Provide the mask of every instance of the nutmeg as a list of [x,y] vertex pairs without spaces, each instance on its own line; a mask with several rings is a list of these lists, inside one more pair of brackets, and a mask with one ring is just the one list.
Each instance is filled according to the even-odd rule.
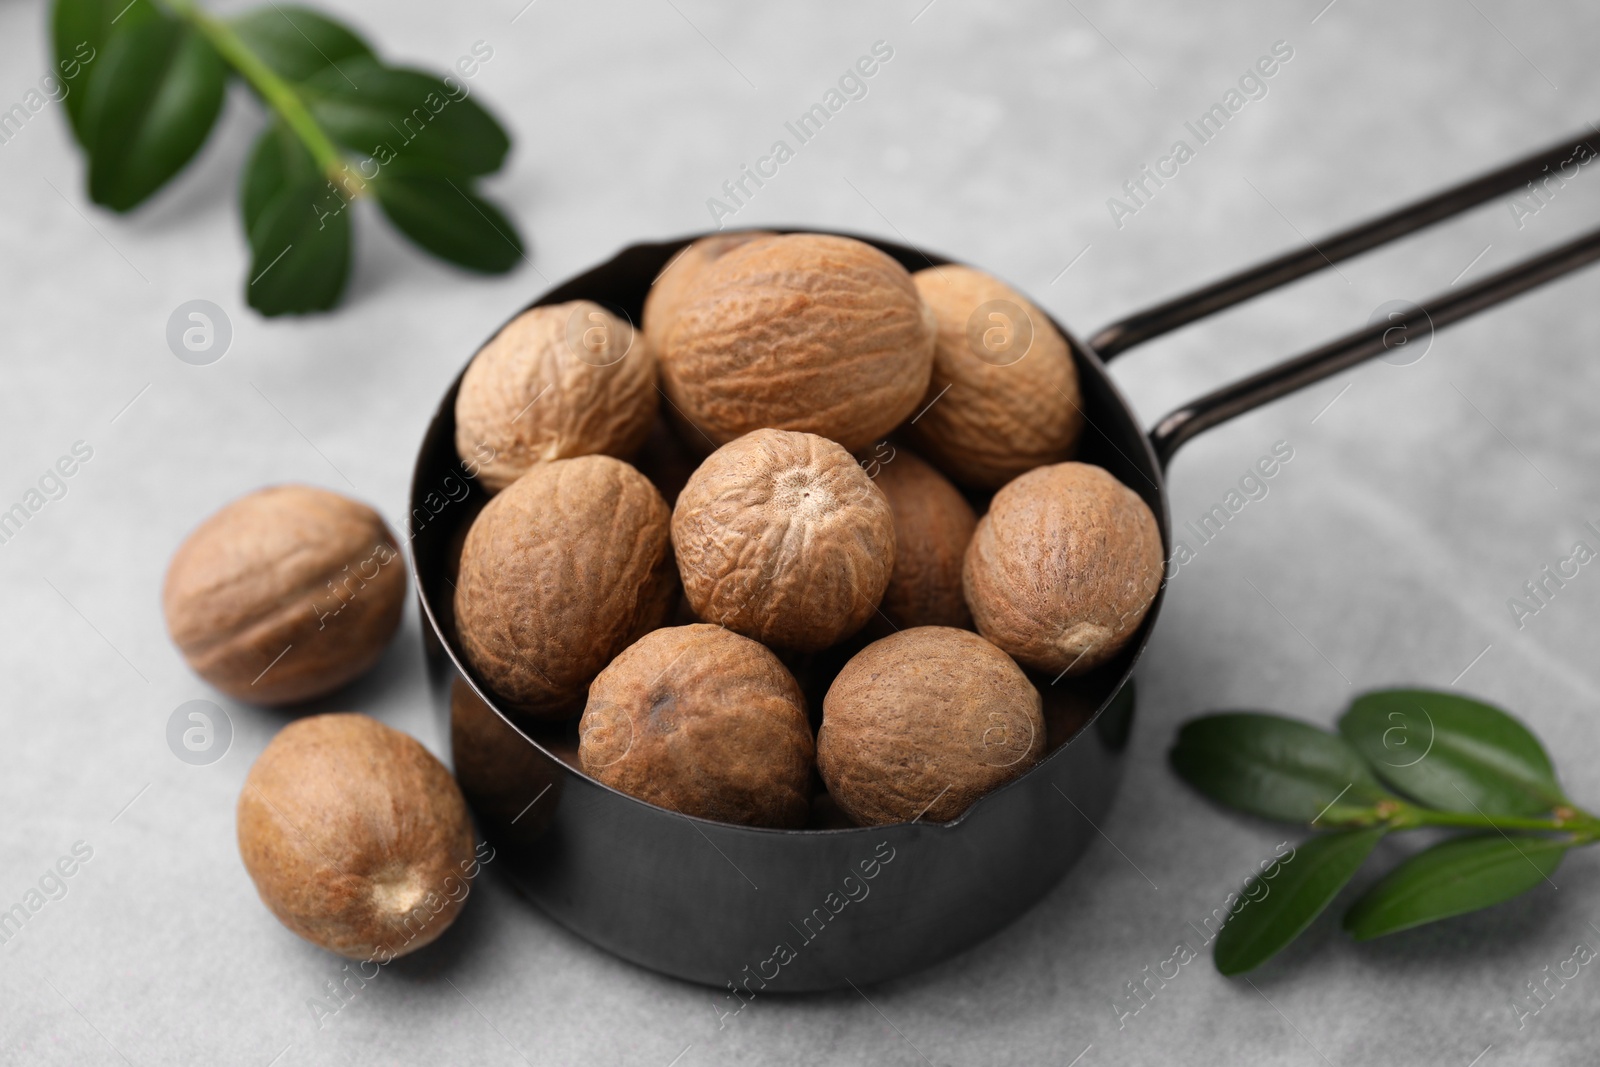
[[976,269],[954,264],[917,271],[912,280],[939,325],[933,368],[922,411],[906,431],[917,449],[958,482],[978,488],[996,488],[1029,469],[1071,458],[1084,422],[1079,384],[1069,345],[1047,316],[1013,288]]
[[970,628],[972,621],[963,593],[961,576],[964,556],[977,522],[976,514],[958,489],[940,473],[907,449],[897,448],[888,460],[875,460],[867,469],[876,471],[874,482],[887,499],[893,514],[896,546],[894,567],[880,606],[883,614],[895,627],[940,626]]
[[854,239],[815,234],[795,234],[753,240],[725,253],[691,280],[661,339],[658,353],[664,391],[682,417],[718,445],[757,429],[775,428],[816,433],[855,451],[879,439],[914,412],[925,393],[932,364],[935,324],[904,267],[881,251]]
[[1141,623],[1160,586],[1164,569],[1161,535],[1155,517],[1141,498],[1101,467],[1071,462],[1031,470],[1000,489],[978,524],[964,562],[964,589],[979,632],[1024,665],[1053,674],[1080,674],[1104,663],[1127,645]]
[[688,244],[669,260],[654,280],[647,294],[642,313],[642,325],[645,339],[654,351],[659,351],[668,325],[678,312],[686,295],[691,292],[707,268],[727,253],[752,241],[773,236],[769,231],[750,230],[714,233]]
[[463,377],[456,402],[456,446],[461,459],[479,465],[482,484],[492,493],[504,488],[536,463],[593,454],[629,457],[644,442],[654,420],[658,398],[655,360],[647,345],[637,341],[631,325],[594,302],[580,300],[528,309],[508,324],[476,354]]
[[192,670],[228,696],[255,704],[280,705],[309,700],[332,692],[371,668],[380,658],[400,623],[406,585],[405,566],[395,540],[379,515],[369,507],[327,490],[297,485],[260,489],[227,505],[196,528],[173,555],[161,595],[168,631]]
[[264,904],[294,933],[328,950],[353,959],[384,963],[431,943],[456,919],[480,865],[466,804],[451,774],[416,740],[361,714],[324,714],[300,719],[283,728],[252,765],[237,805],[237,832],[240,854]]
[[455,597],[455,615],[462,649],[469,663],[510,710],[539,720],[576,716],[589,682],[615,655],[644,633],[662,624],[671,611],[676,585],[669,543],[669,511],[656,487],[626,462],[603,455],[540,463],[491,500],[475,520],[464,545]]
[[875,612],[896,561],[893,518],[887,499],[843,447],[813,434],[767,429],[755,431],[719,448],[694,473],[680,495],[672,516],[672,539],[687,600],[699,618],[771,644],[802,651],[822,649],[857,631]]
[[869,825],[926,819],[937,823],[954,819],[984,794],[1027,771],[1044,751],[1045,729],[1040,695],[1023,672],[1006,654],[976,633],[947,627],[920,627],[905,630],[869,645],[846,665],[827,692],[818,739],[818,768],[834,801],[858,823]]
[[655,630],[625,650],[594,679],[580,726],[579,760],[584,771],[607,785],[662,807],[705,818],[756,826],[799,827],[809,815],[814,744],[799,686],[774,654],[762,645],[716,625],[696,624]]

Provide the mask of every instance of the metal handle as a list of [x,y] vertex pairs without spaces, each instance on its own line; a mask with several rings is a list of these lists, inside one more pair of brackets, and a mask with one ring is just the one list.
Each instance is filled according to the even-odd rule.
[[1528,259],[1461,290],[1439,294],[1400,318],[1379,322],[1200,397],[1162,418],[1151,432],[1152,443],[1163,470],[1181,444],[1206,429],[1361,362],[1411,338],[1416,333],[1445,326],[1600,259],[1600,228],[1545,253]]
[[[1107,361],[1139,344],[1454,215],[1571,163],[1583,164],[1599,155],[1587,139],[1569,139],[1495,170],[1291,252],[1122,319],[1097,332],[1088,343]],[[1403,317],[1364,328],[1208,394],[1178,409],[1159,421],[1150,436],[1163,468],[1179,446],[1201,431],[1363,361],[1387,349],[1386,338],[1409,338],[1423,328],[1438,329],[1600,259],[1600,229],[1544,253],[1523,261],[1463,289],[1437,295]]]

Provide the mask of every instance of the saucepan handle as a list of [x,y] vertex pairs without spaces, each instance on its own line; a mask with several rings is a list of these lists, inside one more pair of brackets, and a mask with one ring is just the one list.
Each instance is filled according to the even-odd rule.
[[[1595,229],[1544,253],[1528,258],[1464,288],[1449,290],[1380,321],[1200,397],[1162,418],[1151,431],[1152,444],[1163,468],[1182,444],[1205,429],[1346,369],[1417,336],[1448,325],[1600,259],[1600,229]],[[1586,139],[1569,139],[1523,159],[1320,241],[1133,315],[1102,329],[1089,342],[1106,361],[1138,344],[1453,215],[1526,183],[1562,183],[1600,156]]]

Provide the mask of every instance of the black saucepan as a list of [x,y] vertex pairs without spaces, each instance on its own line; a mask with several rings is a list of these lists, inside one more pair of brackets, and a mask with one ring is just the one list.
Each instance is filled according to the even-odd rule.
[[[452,631],[453,557],[484,496],[454,452],[454,410],[459,376],[444,396],[423,440],[413,480],[409,531],[432,680],[451,727],[453,765],[501,868],[550,916],[599,946],[645,967],[721,989],[720,1012],[735,1013],[755,995],[867,985],[914,971],[966,949],[1015,919],[1058,881],[1097,834],[1116,793],[1135,706],[1132,672],[1161,611],[1159,593],[1135,641],[1117,660],[1080,679],[1035,678],[1045,697],[1051,737],[1041,763],[947,824],[914,823],[872,828],[776,830],[729,825],[673,813],[610,789],[576,770],[573,733],[542,734],[514,724],[465,663]],[[1172,546],[1163,468],[1176,449],[1197,432],[1600,257],[1600,230],[1208,395],[1173,412],[1147,435],[1106,371],[1106,362],[1134,345],[1521,186],[1587,163],[1594,153],[1583,141],[1570,141],[1114,324],[1086,342],[1071,338],[1087,421],[1078,458],[1104,467],[1142,496],[1159,520],[1168,554]],[[627,314],[636,324],[651,280],[693,236],[633,247],[544,294],[535,305],[587,298]],[[913,271],[950,261],[915,248],[863,237]]]

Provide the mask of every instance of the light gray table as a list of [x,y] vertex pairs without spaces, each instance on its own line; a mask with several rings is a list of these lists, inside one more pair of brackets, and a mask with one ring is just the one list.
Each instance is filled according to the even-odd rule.
[[[808,5],[784,13],[694,0],[360,4],[338,2],[390,54],[442,69],[482,40],[495,51],[473,87],[515,130],[513,161],[491,185],[532,236],[532,263],[503,280],[476,281],[410,253],[373,217],[360,218],[354,285],[337,315],[266,322],[244,308],[235,179],[259,114],[243,93],[231,95],[220,134],[176,185],[129,219],[92,208],[58,106],[0,146],[4,375],[0,398],[0,506],[9,506],[80,440],[94,455],[1,552],[5,746],[0,751],[0,906],[19,900],[76,841],[93,856],[0,952],[0,1061],[22,1063],[677,1063],[1482,1064],[1593,1062],[1600,979],[1586,969],[1521,1030],[1509,1005],[1527,980],[1599,938],[1600,863],[1578,854],[1549,886],[1508,908],[1356,947],[1327,918],[1252,982],[1222,980],[1202,956],[1120,1028],[1112,1003],[1142,968],[1165,958],[1286,833],[1201,804],[1165,767],[1164,754],[1179,721],[1211,708],[1262,706],[1330,722],[1358,689],[1404,682],[1460,687],[1516,709],[1546,737],[1575,796],[1600,802],[1595,637],[1600,580],[1588,567],[1520,630],[1506,601],[1600,516],[1599,274],[1579,275],[1438,336],[1420,363],[1368,366],[1206,435],[1172,468],[1178,522],[1209,508],[1276,441],[1290,442],[1295,459],[1176,579],[1140,676],[1142,698],[1126,783],[1100,843],[1041,905],[989,942],[942,967],[862,994],[760,1000],[719,1030],[712,992],[650,975],[577,941],[490,876],[446,940],[386,971],[320,1031],[309,1008],[340,963],[285,932],[258,903],[233,845],[233,804],[248,765],[287,716],[229,703],[233,747],[212,766],[185,766],[166,747],[166,720],[180,702],[214,696],[184,666],[164,635],[157,593],[169,554],[191,526],[227,500],[270,481],[301,480],[360,495],[400,524],[412,454],[437,396],[479,340],[528,297],[634,239],[706,228],[710,199],[880,39],[894,58],[732,218],[880,232],[975,262],[1012,280],[1079,330],[1584,127],[1599,82],[1593,6],[1425,2],[1165,3]],[[1128,357],[1117,373],[1148,419],[1207,387],[1359,324],[1386,300],[1421,297],[1551,244],[1595,220],[1600,180],[1586,171],[1531,218],[1500,202],[1389,253],[1362,259]],[[1294,55],[1227,127],[1119,227],[1106,203],[1280,40]],[[369,712],[441,749],[424,688],[414,608],[375,675],[321,706]],[[44,4],[0,6],[0,108],[46,72]],[[222,305],[235,331],[227,357],[206,368],[179,363],[163,341],[169,312],[196,297]]]

